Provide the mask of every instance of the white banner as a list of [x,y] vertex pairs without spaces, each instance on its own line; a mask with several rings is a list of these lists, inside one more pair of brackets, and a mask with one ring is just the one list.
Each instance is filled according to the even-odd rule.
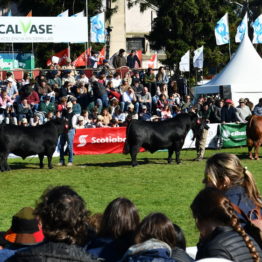
[[88,31],[87,21],[86,17],[6,17],[0,16],[0,43],[18,43],[37,42],[41,43],[46,42],[87,42],[88,38],[87,29]]

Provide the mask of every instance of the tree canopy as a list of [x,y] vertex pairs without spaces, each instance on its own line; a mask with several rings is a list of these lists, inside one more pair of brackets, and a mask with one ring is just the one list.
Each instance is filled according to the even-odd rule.
[[217,22],[227,11],[229,15],[230,35],[232,52],[239,46],[235,44],[235,37],[236,29],[248,8],[250,8],[250,20],[254,20],[261,12],[262,5],[261,0],[249,0],[249,7],[246,0],[237,2],[226,0],[150,0],[146,1],[142,0],[129,0],[129,6],[136,4],[140,4],[141,12],[152,5],[158,7],[157,16],[153,22],[153,29],[147,37],[150,42],[151,48],[157,50],[164,49],[167,57],[164,63],[170,66],[177,65],[187,50],[191,50],[191,52],[204,44],[205,63],[205,67],[215,69],[227,62],[229,58],[228,45],[218,46],[216,44],[214,33],[214,29]]

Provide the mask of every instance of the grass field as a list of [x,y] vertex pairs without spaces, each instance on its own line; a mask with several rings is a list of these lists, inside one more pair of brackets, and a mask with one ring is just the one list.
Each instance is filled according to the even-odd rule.
[[[0,183],[1,187],[0,196],[0,230],[5,230],[9,228],[12,215],[18,211],[21,207],[28,206],[34,206],[36,201],[47,186],[54,185],[71,185],[86,201],[88,209],[94,213],[103,211],[108,202],[117,197],[122,196],[129,198],[135,203],[139,210],[141,218],[151,212],[158,211],[163,212],[176,223],[182,227],[185,233],[189,245],[195,245],[197,241],[198,237],[190,211],[189,207],[194,197],[203,186],[202,183],[205,161],[199,162],[192,161],[196,154],[192,149],[187,151],[182,151],[181,156],[183,161],[181,165],[174,164],[170,165],[166,162],[167,152],[158,152],[154,154],[147,153],[140,153],[138,157],[140,165],[134,168],[130,166],[130,156],[119,154],[83,156],[75,156],[74,167],[56,167],[50,171],[46,166],[41,171],[38,166],[38,159],[29,158],[23,161],[21,158],[9,160],[12,171],[0,174]],[[251,161],[246,159],[247,155],[247,148],[235,148],[233,149],[224,149],[225,152],[235,153],[242,159],[243,165],[247,167],[255,176],[259,188],[262,192],[262,161]],[[206,157],[220,151],[215,150],[207,150]],[[54,158],[54,165],[58,162],[58,158]]]

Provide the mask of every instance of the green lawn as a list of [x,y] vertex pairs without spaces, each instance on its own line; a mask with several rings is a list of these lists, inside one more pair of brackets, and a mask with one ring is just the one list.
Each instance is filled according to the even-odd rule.
[[[12,171],[0,174],[0,183],[1,187],[0,196],[0,230],[6,230],[10,225],[12,215],[18,211],[21,207],[28,206],[34,206],[36,201],[42,193],[45,188],[50,185],[71,185],[86,201],[88,209],[94,212],[102,212],[107,204],[113,199],[117,197],[122,196],[129,198],[136,204],[140,212],[141,218],[151,212],[158,211],[163,212],[176,223],[182,227],[185,232],[189,245],[195,245],[197,241],[198,237],[190,211],[189,207],[194,197],[202,187],[202,182],[205,161],[199,162],[192,161],[196,154],[193,150],[183,150],[181,156],[183,161],[181,165],[172,164],[170,165],[166,163],[167,152],[159,152],[154,154],[146,153],[139,153],[138,158],[140,165],[134,168],[130,166],[130,159],[129,155],[116,154],[104,155],[82,156],[75,156],[74,167],[56,167],[50,171],[46,166],[42,171],[38,167],[38,160],[30,158],[23,160],[19,158],[10,160]],[[246,159],[247,155],[247,148],[235,148],[223,150],[224,151],[237,154],[242,160],[244,165],[255,175],[258,186],[262,191],[262,161],[251,161]],[[207,157],[219,151],[215,150],[209,150],[205,153]],[[58,158],[54,158],[54,165],[58,162]]]

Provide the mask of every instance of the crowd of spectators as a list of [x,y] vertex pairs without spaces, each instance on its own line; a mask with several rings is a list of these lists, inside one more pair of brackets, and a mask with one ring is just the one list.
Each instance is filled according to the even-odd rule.
[[[172,222],[164,213],[156,212],[149,214],[140,221],[139,211],[131,200],[121,197],[115,199],[108,204],[103,213],[92,214],[86,207],[83,199],[78,193],[68,186],[56,186],[45,191],[37,203],[36,208],[25,207],[13,216],[11,228],[0,234],[0,261],[29,261],[62,261],[66,262],[70,261],[141,262],[161,261],[166,262],[192,262],[196,258],[188,255],[186,251],[186,240],[181,228]],[[255,208],[261,213],[261,198],[252,174],[244,167],[235,155],[226,153],[219,153],[214,155],[207,160],[204,176],[204,189],[199,192],[191,204],[191,208],[200,236],[197,248],[196,259],[210,258],[214,257],[243,262],[261,261],[262,255],[261,247],[262,243],[260,234],[256,234],[251,224],[252,217],[249,213]]]
[[104,64],[97,68],[88,79],[84,71],[77,71],[70,65],[58,70],[41,71],[39,76],[34,79],[30,78],[29,74],[25,73],[22,82],[16,82],[11,73],[7,73],[6,79],[2,82],[0,98],[0,122],[11,123],[16,125],[33,126],[42,124],[55,117],[61,117],[65,111],[72,109],[75,116],[73,120],[74,128],[116,127],[125,125],[129,119],[142,119],[148,121],[158,121],[174,117],[181,112],[197,111],[199,116],[204,118],[211,123],[246,122],[246,118],[252,113],[262,115],[262,101],[254,108],[253,103],[246,98],[239,99],[239,105],[235,107],[230,99],[223,100],[216,96],[200,96],[194,103],[184,78],[173,79],[166,71],[164,67],[160,67],[156,73],[153,69],[143,70],[128,70],[121,79],[120,73],[109,68],[108,61],[104,61]]

